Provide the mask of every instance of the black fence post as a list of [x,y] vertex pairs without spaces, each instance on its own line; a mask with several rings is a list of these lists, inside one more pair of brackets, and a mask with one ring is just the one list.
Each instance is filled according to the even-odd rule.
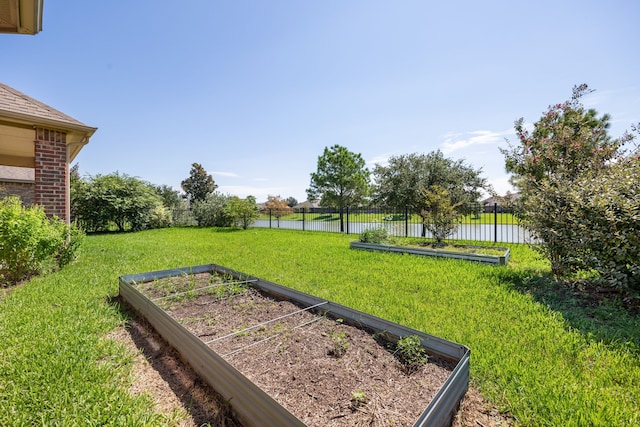
[[497,208],[497,204],[498,203],[494,202],[494,243],[497,243],[498,239],[497,234],[498,236],[498,231],[497,233],[498,227]]
[[346,234],[349,234],[349,208],[347,205],[346,210]]
[[405,216],[405,238],[407,238],[409,233],[409,221],[408,206],[405,206],[404,212]]
[[305,231],[305,216],[306,208],[303,208],[302,213],[302,230]]
[[269,227],[271,230],[272,226],[272,210],[270,207],[269,212]]

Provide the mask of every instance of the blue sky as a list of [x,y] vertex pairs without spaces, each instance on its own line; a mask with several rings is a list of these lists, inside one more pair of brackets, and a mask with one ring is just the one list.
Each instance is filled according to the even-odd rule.
[[106,2],[45,0],[43,31],[35,36],[1,36],[1,81],[99,130],[76,159],[82,174],[107,174],[116,171],[179,189],[193,162],[201,163],[214,178],[221,192],[265,200],[268,195],[292,196],[302,202],[322,149],[338,143],[363,156],[370,169],[393,155],[430,152],[440,148],[451,159],[463,159],[480,169],[501,194],[510,189],[499,147],[506,147],[505,138],[515,142],[512,123],[522,116],[529,123],[538,120],[548,105],[566,100],[575,84],[586,83],[597,91],[584,100],[586,105],[613,116],[611,135],[618,136],[640,120],[640,24],[640,3],[634,0],[590,1],[357,1],[246,1],[215,0]]

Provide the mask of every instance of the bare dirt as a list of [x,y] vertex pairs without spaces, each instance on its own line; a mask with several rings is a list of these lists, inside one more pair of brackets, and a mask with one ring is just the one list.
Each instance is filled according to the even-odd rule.
[[[141,285],[139,289],[155,301],[232,365],[308,426],[412,426],[452,371],[452,364],[432,357],[422,367],[409,369],[399,361],[394,349],[366,331],[311,312],[286,301],[275,300],[253,289],[226,286],[209,288],[203,292],[183,292],[211,285],[211,275],[206,274],[185,278],[172,278]],[[158,410],[168,413],[182,407],[187,415],[175,425],[184,426],[242,426],[229,405],[195,374],[179,355],[162,340],[145,321],[132,314],[130,322],[117,338],[140,350],[136,369],[137,375],[132,393],[149,393],[157,402]],[[510,419],[487,405],[477,391],[469,389],[453,422],[453,426],[511,426]]]

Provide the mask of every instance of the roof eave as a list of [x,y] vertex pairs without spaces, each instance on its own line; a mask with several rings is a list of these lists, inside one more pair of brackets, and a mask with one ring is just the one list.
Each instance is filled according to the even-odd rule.
[[19,34],[23,34],[34,35],[42,31],[43,9],[44,0],[6,0],[0,16],[2,24],[0,27],[0,33]]
[[80,137],[81,138],[73,138],[73,142],[88,142],[89,138],[94,134],[97,128],[78,123],[74,123],[33,116],[0,109],[0,117],[13,121],[17,123],[25,124],[36,127],[46,127],[67,132]]

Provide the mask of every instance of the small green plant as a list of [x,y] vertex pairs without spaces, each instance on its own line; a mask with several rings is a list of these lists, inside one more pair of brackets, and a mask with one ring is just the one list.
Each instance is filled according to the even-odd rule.
[[359,389],[357,390],[352,392],[351,395],[351,409],[354,410],[367,404],[369,400],[369,399],[365,391]]
[[419,337],[414,335],[408,336],[399,340],[396,345],[396,354],[402,364],[408,373],[412,373],[427,363],[428,359],[428,355],[427,355]]
[[329,349],[328,354],[337,358],[344,356],[349,348],[348,335],[344,332],[335,332],[330,334],[329,334],[333,345],[331,349]]
[[370,228],[363,231],[359,236],[359,241],[365,243],[372,243],[377,244],[384,243],[389,241],[389,236],[387,230],[381,226],[376,228]]

